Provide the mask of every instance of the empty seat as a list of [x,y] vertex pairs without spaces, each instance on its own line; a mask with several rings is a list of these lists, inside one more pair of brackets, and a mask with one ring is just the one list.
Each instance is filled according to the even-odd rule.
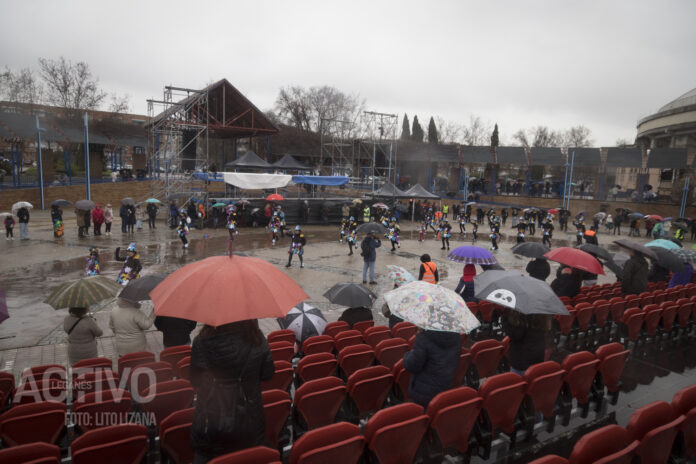
[[306,433],[294,443],[290,455],[289,464],[324,464],[328,463],[339,464],[356,464],[364,452],[365,440],[360,433],[360,427],[346,422],[339,422]]
[[331,353],[334,349],[334,343],[333,338],[326,335],[320,335],[307,338],[302,344],[302,351],[305,355],[309,354],[313,354],[325,352]]
[[593,313],[595,324],[595,326],[599,329],[603,328],[607,325],[609,317],[611,305],[608,301],[604,300],[599,300],[594,303],[593,308]]
[[111,370],[104,369],[84,373],[79,375],[73,380],[72,389],[72,395],[73,403],[79,402],[82,396],[97,391],[109,390],[121,387],[125,389],[125,385],[120,385],[120,379],[117,373]]
[[620,322],[625,308],[625,302],[623,298],[619,297],[613,297],[609,300],[610,308],[610,313],[612,321],[616,323]]
[[568,460],[570,464],[586,464],[590,463],[599,464],[618,464],[622,463],[629,464],[633,457],[638,446],[638,442],[631,440],[627,431],[618,425],[608,425],[583,435],[575,444]]
[[55,443],[65,428],[67,406],[64,402],[47,401],[15,406],[0,415],[0,438],[5,446],[13,446],[35,442]]
[[190,435],[193,418],[194,408],[189,408],[182,410],[176,411],[163,419],[160,425],[160,445],[161,453],[176,464],[186,464],[192,462],[194,456],[194,452],[190,444]]
[[363,432],[368,448],[380,464],[396,464],[413,462],[417,451],[428,427],[429,417],[425,415],[422,406],[411,403],[403,403],[378,411],[367,423]]
[[661,321],[662,327],[665,332],[671,332],[674,328],[674,321],[676,320],[679,306],[671,304],[666,307],[662,308],[661,317]]
[[[121,377],[124,377],[124,373],[126,372],[126,369],[132,370],[137,365],[155,361],[155,354],[147,351],[141,351],[127,354],[120,357],[117,364],[118,368],[118,372]],[[129,378],[129,373],[126,373],[126,378]]]
[[192,404],[194,395],[193,389],[188,380],[182,379],[177,379],[158,383],[149,387],[142,392],[140,403],[143,410],[147,413],[151,413],[154,417],[156,424],[160,424],[162,420],[174,411],[190,408]]
[[692,459],[696,459],[696,385],[692,385],[681,389],[674,396],[672,400],[672,405],[676,413],[684,416],[685,420],[682,426],[686,448],[686,454]]
[[393,390],[395,398],[401,401],[409,401],[411,398],[408,393],[408,387],[411,382],[412,374],[404,368],[404,360],[402,359],[392,367],[392,374],[394,378]]
[[679,325],[682,329],[686,329],[692,321],[692,315],[694,306],[693,302],[688,301],[683,303],[679,304],[677,312]]
[[333,322],[329,322],[326,326],[324,330],[323,334],[331,337],[335,337],[339,333],[345,330],[349,330],[350,328],[349,324],[344,321],[335,321]]
[[28,378],[15,389],[14,396],[12,401],[14,405],[45,401],[59,401],[63,402],[67,400],[67,381],[48,378],[47,379],[30,377]]
[[363,342],[363,336],[361,332],[353,329],[354,330],[347,330],[339,332],[334,338],[334,344],[337,351],[339,351],[348,346],[362,344]]
[[374,321],[372,320],[368,320],[366,321],[361,321],[357,322],[352,325],[352,329],[357,330],[362,334],[369,328],[374,326]]
[[191,354],[191,345],[180,345],[166,348],[160,352],[159,357],[161,362],[168,362],[171,366],[173,370],[175,370],[178,362]]
[[275,342],[283,341],[289,343],[293,346],[296,342],[296,337],[295,333],[291,330],[287,329],[278,330],[268,333],[267,340],[269,344]]
[[640,300],[640,306],[644,308],[645,306],[649,305],[654,304],[654,298],[652,292],[644,292],[639,295],[641,297]]
[[86,431],[101,427],[115,425],[128,422],[132,406],[131,394],[127,391],[120,389],[111,389],[87,393],[74,402],[74,417],[75,426],[82,431]]
[[296,370],[298,378],[303,382],[333,375],[335,373],[338,364],[336,358],[330,353],[323,352],[304,356],[299,362]]
[[455,388],[460,386],[463,384],[470,367],[472,363],[473,358],[471,354],[464,349],[463,350],[460,355],[459,361],[456,369],[454,375],[452,387]]
[[645,316],[645,313],[639,308],[635,307],[631,307],[624,312],[621,321],[624,332],[629,340],[636,341],[640,336]]
[[469,351],[472,356],[472,362],[476,369],[478,379],[488,377],[496,373],[505,352],[504,346],[496,340],[490,339],[477,342],[473,344]]
[[390,369],[398,362],[409,349],[408,345],[402,338],[398,337],[380,341],[375,348],[375,354],[378,361],[383,365]]
[[366,343],[374,349],[378,343],[384,340],[392,338],[392,334],[388,327],[384,326],[374,326],[367,329],[364,334],[363,337]]
[[359,344],[345,347],[338,354],[337,360],[340,367],[346,378],[353,374],[356,370],[371,366],[373,364],[375,357],[375,352],[371,347],[365,344]]
[[658,327],[661,320],[662,311],[657,305],[653,304],[648,304],[643,307],[644,317],[644,325],[645,333],[650,336],[654,337],[657,333]]
[[626,428],[631,440],[639,441],[640,443],[635,453],[641,458],[641,464],[660,464],[668,462],[677,433],[685,419],[683,415],[678,415],[670,404],[664,401],[655,401],[636,410],[631,417]]
[[269,347],[273,361],[280,361],[291,362],[293,357],[295,353],[294,345],[284,341],[269,342]]
[[625,364],[630,352],[624,349],[623,345],[616,343],[610,343],[597,348],[595,355],[600,362],[598,368],[608,392],[612,398],[612,404],[615,404],[618,397],[619,389],[619,383]]
[[301,428],[311,429],[330,424],[334,422],[339,409],[346,396],[346,387],[342,381],[335,377],[327,377],[319,379],[313,380],[306,382],[296,390],[294,397],[295,422],[300,424]]
[[272,464],[280,461],[280,453],[276,450],[262,446],[258,446],[250,448],[226,454],[209,461],[209,464]]
[[397,337],[401,338],[407,342],[412,336],[416,335],[418,328],[414,324],[404,321],[396,324],[392,327],[391,332],[393,337]]
[[373,412],[381,409],[390,390],[393,382],[393,376],[389,368],[381,365],[379,366],[374,366],[358,370],[349,377],[346,385],[349,397],[352,401],[353,411],[356,416],[364,417]]
[[24,464],[28,463],[45,464],[60,464],[60,449],[58,446],[46,443],[35,442],[3,449],[0,450],[0,461],[4,464]]
[[482,399],[482,414],[486,422],[482,429],[485,434],[483,446],[484,450],[483,458],[488,459],[490,451],[490,444],[498,428],[510,436],[510,448],[514,446],[516,439],[515,426],[520,407],[524,398],[527,385],[523,378],[514,373],[503,373],[488,378],[479,389],[479,395]]
[[447,450],[453,448],[460,453],[466,455],[470,452],[471,434],[479,415],[482,406],[483,400],[474,389],[467,387],[458,387],[438,394],[430,402],[426,412],[430,420],[429,424],[430,432],[428,436],[428,447],[442,458]]
[[627,295],[624,299],[626,308],[639,307],[640,307],[640,303],[641,297],[637,295]]
[[265,437],[267,442],[277,448],[282,430],[285,426],[291,413],[291,400],[288,392],[281,390],[268,390],[261,393],[264,408],[265,422]]
[[588,302],[584,302],[575,305],[575,319],[579,329],[582,331],[586,331],[589,329],[593,314],[593,309],[592,305]]
[[284,390],[288,390],[292,382],[294,375],[294,371],[291,363],[286,361],[274,361],[274,375],[270,380],[261,382],[261,387],[262,391],[275,389]]
[[575,317],[576,313],[575,309],[569,306],[565,306],[569,314],[567,315],[556,315],[555,318],[558,322],[560,332],[566,336],[570,335],[575,321]]
[[130,380],[128,385],[133,392],[137,392],[141,394],[147,388],[154,384],[174,379],[174,371],[170,363],[162,361],[151,362],[140,364],[133,368],[130,375]]
[[113,364],[112,360],[107,358],[101,357],[92,358],[86,359],[79,361],[72,365],[71,373],[73,379],[82,373],[91,372],[98,370],[104,369],[113,370]]
[[14,393],[15,385],[15,379],[13,374],[6,372],[0,372],[0,394],[4,400],[0,400],[0,409],[2,409],[3,403],[7,403]]
[[595,378],[600,361],[591,353],[587,351],[569,354],[562,362],[561,367],[565,372],[564,381],[568,386],[570,390],[571,396],[577,400],[579,406],[582,406],[583,410],[582,416],[585,417],[588,411],[590,389]]
[[178,361],[176,368],[176,377],[179,379],[183,379],[190,380],[189,374],[190,368],[190,361],[192,357],[188,356]]
[[72,442],[71,446],[72,464],[91,464],[101,462],[113,462],[117,461],[122,464],[139,464],[146,454],[148,445],[147,428],[141,425],[133,424],[121,424],[89,431]]
[[[558,398],[560,394],[563,383],[565,372],[558,363],[552,361],[548,361],[530,366],[525,372],[524,379],[527,383],[526,395],[532,408],[528,423],[533,427],[535,413],[540,412],[544,418],[549,422],[549,428],[552,428],[555,421],[555,410]],[[528,428],[528,432],[533,431]]]
[[67,379],[66,370],[64,366],[57,364],[47,364],[49,365],[35,366],[24,370],[21,375],[20,384],[26,382],[33,380],[35,381],[42,380],[46,381],[51,380],[63,381]]

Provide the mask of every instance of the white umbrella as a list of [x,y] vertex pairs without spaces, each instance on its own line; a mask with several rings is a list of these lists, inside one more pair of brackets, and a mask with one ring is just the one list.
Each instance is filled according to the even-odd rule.
[[13,203],[12,210],[13,214],[17,214],[15,212],[21,208],[33,209],[33,205],[30,203],[25,201],[21,201],[14,204]]

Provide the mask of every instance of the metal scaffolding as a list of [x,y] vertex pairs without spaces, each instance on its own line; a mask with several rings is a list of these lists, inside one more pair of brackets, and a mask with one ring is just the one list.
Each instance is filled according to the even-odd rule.
[[319,166],[322,171],[324,167],[324,159],[330,159],[331,165],[329,175],[353,176],[354,162],[354,146],[350,139],[352,133],[355,125],[352,121],[324,118],[322,117],[320,125],[321,149]]
[[[387,182],[396,183],[397,132],[398,126],[398,116],[394,114],[383,113],[370,111],[364,111],[361,116],[360,128],[362,136],[357,141],[358,148],[357,163],[361,166],[361,159],[369,160],[371,164],[370,168],[371,176],[370,183],[373,191],[379,188],[379,183],[382,179]],[[378,163],[378,154],[383,162]]]

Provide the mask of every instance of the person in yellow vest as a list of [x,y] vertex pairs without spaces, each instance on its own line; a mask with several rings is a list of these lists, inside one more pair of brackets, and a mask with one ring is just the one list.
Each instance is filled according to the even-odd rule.
[[447,219],[448,218],[449,206],[448,204],[444,204],[442,207],[443,219]]
[[419,276],[418,280],[420,280],[434,284],[437,284],[439,281],[439,275],[437,267],[435,263],[431,261],[431,258],[429,254],[423,254],[420,258],[421,264],[419,272]]
[[370,208],[369,206],[365,206],[363,210],[363,222],[366,223],[370,222],[371,212],[370,213]]

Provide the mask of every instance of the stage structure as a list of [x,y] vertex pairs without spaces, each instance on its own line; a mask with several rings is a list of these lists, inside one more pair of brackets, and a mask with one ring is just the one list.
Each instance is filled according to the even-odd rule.
[[329,159],[331,164],[329,172],[320,172],[320,175],[324,174],[335,176],[355,176],[354,165],[355,152],[354,145],[351,140],[355,125],[353,121],[342,120],[330,118],[322,118],[320,126],[321,145],[320,160],[319,164],[320,170],[324,171],[324,159]]
[[361,117],[360,128],[362,132],[361,138],[356,141],[357,147],[357,162],[359,169],[363,167],[362,159],[369,163],[369,171],[371,175],[369,181],[373,192],[380,187],[378,179],[386,183],[396,183],[397,174],[396,172],[398,115],[369,111],[364,111]]

